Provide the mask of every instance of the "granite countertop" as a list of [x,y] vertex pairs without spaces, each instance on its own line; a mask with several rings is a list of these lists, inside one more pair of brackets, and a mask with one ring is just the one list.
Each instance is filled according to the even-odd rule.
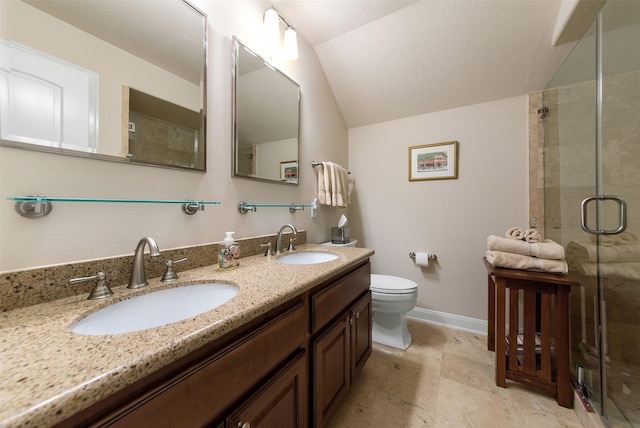
[[[298,252],[318,250],[339,255],[338,259],[329,262],[310,265],[291,265],[276,262],[276,256],[265,257],[261,255],[241,258],[239,268],[227,271],[220,270],[214,265],[182,272],[178,269],[179,280],[165,284],[158,278],[150,279],[148,287],[131,291],[124,286],[112,287],[114,295],[107,299],[88,301],[86,295],[75,296],[0,313],[0,358],[2,369],[0,380],[0,427],[46,427],[62,421],[81,410],[212,341],[373,255],[373,250],[361,248],[325,246],[306,244],[299,246]],[[101,308],[134,295],[145,294],[155,290],[202,282],[232,283],[239,288],[238,294],[229,302],[193,318],[142,331],[104,336],[86,336],[71,332],[70,327],[74,322]]]

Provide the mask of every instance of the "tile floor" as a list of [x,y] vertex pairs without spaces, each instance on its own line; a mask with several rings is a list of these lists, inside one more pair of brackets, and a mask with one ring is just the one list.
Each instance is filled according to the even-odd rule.
[[390,427],[465,427],[516,428],[539,427],[547,428],[564,427],[583,428],[574,410],[557,406],[554,398],[514,382],[507,381],[507,388],[496,387],[494,379],[494,353],[487,350],[485,336],[422,323],[410,320],[409,327],[412,337],[412,344],[406,352],[375,343],[370,359],[353,385],[350,393],[332,419],[329,428]]

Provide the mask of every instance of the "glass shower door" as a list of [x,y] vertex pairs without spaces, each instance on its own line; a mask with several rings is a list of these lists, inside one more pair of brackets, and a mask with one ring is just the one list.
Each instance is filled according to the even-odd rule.
[[620,208],[614,204],[602,204],[599,221],[601,228],[610,229],[626,219],[626,228],[623,232],[598,236],[598,270],[602,336],[601,357],[604,393],[603,414],[611,427],[640,427],[640,215],[640,114],[640,1],[613,1],[609,0],[600,12],[599,65],[601,87],[597,155],[598,179],[597,186],[599,195],[615,195],[626,203],[626,218],[620,218]]
[[544,103],[549,109],[548,117],[544,119],[545,187],[545,236],[565,246],[570,276],[582,285],[571,295],[571,352],[572,378],[582,391],[586,402],[604,418],[610,427],[640,427],[640,214],[640,86],[640,1],[609,0],[602,8],[596,21],[576,46],[543,94]]
[[600,412],[602,398],[601,387],[599,294],[597,272],[597,238],[581,229],[581,204],[584,199],[597,194],[596,113],[596,26],[592,25],[560,68],[543,94],[543,102],[549,113],[542,121],[544,144],[544,188],[545,238],[554,240],[565,247],[570,277],[581,285],[570,293],[570,358],[573,381],[579,380],[585,401]]

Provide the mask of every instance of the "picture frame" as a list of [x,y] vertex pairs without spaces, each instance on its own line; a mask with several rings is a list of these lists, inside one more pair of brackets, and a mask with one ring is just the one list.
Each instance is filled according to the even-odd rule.
[[408,177],[409,181],[435,180],[454,179],[458,178],[458,141],[449,141],[440,143],[415,146],[409,147]]
[[295,159],[291,161],[286,161],[280,162],[280,178],[282,181],[297,182],[298,178],[298,163]]

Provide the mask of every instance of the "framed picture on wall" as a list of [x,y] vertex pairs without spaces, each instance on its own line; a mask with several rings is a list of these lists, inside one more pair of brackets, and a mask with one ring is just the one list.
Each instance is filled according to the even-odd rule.
[[296,160],[292,161],[288,161],[280,162],[280,179],[284,181],[297,181],[298,177],[298,164]]
[[452,179],[458,179],[458,141],[447,142],[409,147],[409,171],[408,175],[409,181]]

